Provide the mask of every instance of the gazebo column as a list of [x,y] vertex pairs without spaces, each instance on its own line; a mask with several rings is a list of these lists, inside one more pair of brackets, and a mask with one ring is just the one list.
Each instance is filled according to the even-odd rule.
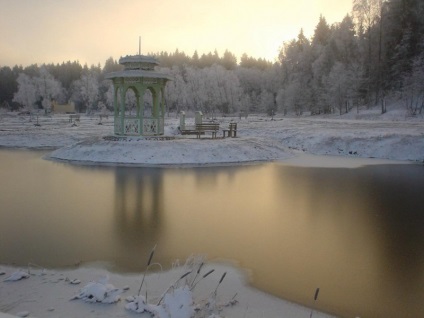
[[138,85],[134,85],[136,86],[133,89],[135,94],[136,100],[136,117],[138,128],[138,134],[141,135],[142,135],[142,124],[140,108],[140,88]]
[[140,118],[140,96],[138,88],[137,87],[136,94],[136,117],[139,118]]
[[144,119],[144,92],[145,92],[144,88],[140,83],[138,87],[139,91],[139,97],[138,104],[140,115],[139,114],[140,131],[140,135],[143,135]]
[[160,90],[161,94],[160,95],[161,113],[161,117],[164,117],[165,115],[165,108],[164,91],[164,87],[162,86]]
[[152,116],[156,126],[156,129],[155,134],[158,135],[162,135],[163,133],[162,124],[163,126],[162,114],[160,114],[160,103],[159,99],[158,86],[153,86],[152,89],[153,105],[153,109]]
[[153,113],[152,111],[153,118],[158,119],[159,117],[159,110],[158,95],[156,89],[157,88],[153,88],[153,92],[155,92],[152,94],[153,100]]
[[119,113],[118,106],[119,106],[118,103],[118,96],[119,86],[118,86],[114,84],[114,99],[113,103],[114,107],[114,115],[115,119],[117,117]]
[[124,135],[125,135],[125,92],[126,94],[125,86],[123,85],[121,86],[120,95],[121,102],[120,107],[120,114],[121,130],[121,134]]
[[144,125],[144,99],[145,89],[141,84],[139,89],[140,95],[139,101],[140,115],[139,119],[140,125],[140,134],[143,135]]

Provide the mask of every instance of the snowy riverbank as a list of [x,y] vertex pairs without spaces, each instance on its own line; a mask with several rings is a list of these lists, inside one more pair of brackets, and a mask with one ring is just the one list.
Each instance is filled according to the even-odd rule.
[[157,140],[153,138],[129,137],[115,140],[107,137],[113,135],[113,121],[111,117],[100,125],[98,117],[81,116],[81,122],[70,123],[66,114],[39,118],[40,126],[36,126],[25,117],[7,114],[1,117],[0,146],[36,149],[58,149],[51,153],[50,158],[89,164],[93,163],[147,166],[168,165],[194,166],[211,165],[229,165],[270,161],[279,161],[295,158],[301,154],[332,156],[341,156],[353,158],[373,158],[399,161],[424,162],[424,120],[419,118],[407,119],[396,121],[388,115],[377,117],[372,112],[366,117],[363,113],[357,120],[349,114],[340,118],[334,116],[326,117],[277,118],[273,120],[265,116],[250,116],[246,118],[217,118],[222,128],[227,127],[230,121],[238,122],[238,138],[212,139],[208,135],[199,140],[192,136],[182,136],[178,134],[178,120],[174,117],[165,118],[165,135],[174,139],[168,140]]
[[[40,318],[57,317],[75,318],[86,317],[151,317],[148,313],[141,314],[130,311],[128,304],[133,304],[134,296],[137,296],[139,287],[142,280],[142,274],[121,274],[111,273],[98,264],[91,264],[80,268],[65,270],[46,270],[31,268],[29,277],[18,281],[3,281],[16,271],[16,268],[0,265],[0,273],[5,273],[1,276],[0,287],[0,311],[19,316],[36,317]],[[177,306],[170,316],[162,313],[159,317],[188,318],[187,309],[195,311],[195,317],[244,317],[248,318],[265,317],[289,317],[294,318],[309,317],[312,309],[297,305],[277,298],[247,286],[245,275],[231,266],[220,264],[210,264],[204,266],[196,280],[200,281],[193,290],[192,297],[186,296],[172,298],[183,285],[181,280],[177,286],[169,291],[169,298],[162,307],[168,310],[167,306]],[[156,305],[159,301],[162,294],[188,270],[187,266],[182,266],[172,270],[148,275],[144,282],[141,295],[147,295],[148,303]],[[102,282],[95,287],[100,290],[104,285],[107,276],[111,288],[116,288],[117,301],[112,303],[88,302],[78,299],[73,299],[91,282]],[[313,317],[327,318],[331,316],[314,311]],[[216,293],[216,298],[213,294],[221,277],[226,274]],[[198,279],[212,270],[215,270],[203,280]],[[192,276],[187,276],[190,281],[195,275],[195,269]],[[313,294],[309,305],[313,306]]]
[[[83,164],[93,164],[149,166],[191,166],[244,164],[271,161],[281,161],[296,165],[309,165],[313,162],[317,163],[316,155],[320,155],[319,165],[335,166],[334,156],[347,156],[353,165],[369,164],[373,161],[366,158],[386,159],[393,163],[402,162],[422,163],[424,159],[424,121],[418,118],[396,121],[386,115],[382,117],[371,114],[367,117],[355,118],[351,114],[337,119],[333,116],[326,117],[278,118],[273,120],[265,116],[250,116],[246,118],[218,118],[221,127],[226,127],[231,120],[238,122],[238,137],[212,140],[209,135],[198,140],[193,136],[179,136],[178,131],[178,118],[166,118],[165,131],[168,140],[138,137],[112,138],[114,120],[110,117],[100,125],[98,117],[81,116],[81,122],[69,123],[69,116],[39,117],[39,127],[27,117],[14,114],[3,114],[0,118],[0,147],[35,149],[51,149],[50,158]],[[29,278],[14,282],[3,281],[19,269],[0,264],[0,308],[0,312],[38,317],[133,317],[137,315],[125,309],[128,296],[136,294],[142,274],[118,274],[109,272],[97,264],[68,270],[32,270]],[[230,317],[308,317],[311,309],[289,303],[248,287],[245,275],[230,265],[210,264],[208,268],[214,268],[218,274],[227,273],[218,294],[221,302],[228,303],[237,292],[237,304],[223,308],[223,312],[210,313]],[[69,301],[83,286],[105,274],[109,275],[109,282],[122,291],[119,302],[114,304],[92,304],[77,300]],[[151,275],[147,277],[148,298],[155,302],[166,289],[185,272],[181,267],[169,272]],[[213,279],[202,282],[197,288],[192,301],[203,304],[217,285],[219,275]],[[328,317],[315,312],[313,317]],[[313,307],[313,294],[310,303],[305,305]]]

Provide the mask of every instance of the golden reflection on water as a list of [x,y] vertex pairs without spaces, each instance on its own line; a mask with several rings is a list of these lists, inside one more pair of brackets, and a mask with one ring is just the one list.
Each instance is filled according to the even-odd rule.
[[[328,310],[334,312],[346,311],[346,303],[340,306],[334,300],[341,296],[349,298],[349,311],[354,314],[359,302],[373,302],[376,298],[363,297],[364,281],[368,285],[369,293],[374,294],[375,290],[369,287],[375,286],[375,261],[376,247],[368,242],[373,241],[371,226],[363,213],[354,213],[364,209],[364,202],[356,199],[362,192],[360,187],[350,185],[348,189],[342,189],[337,193],[320,178],[313,180],[302,173],[302,169],[297,169],[266,165],[253,169],[239,170],[236,176],[229,177],[223,171],[207,177],[209,187],[198,187],[195,176],[188,176],[183,181],[180,176],[174,180],[171,175],[165,182],[168,186],[166,215],[164,218],[167,224],[165,246],[169,249],[168,254],[184,255],[189,251],[201,253],[207,250],[210,257],[236,260],[241,267],[247,268],[251,271],[254,285],[271,293],[306,304],[311,304],[312,295],[317,287],[321,288],[320,304]],[[190,192],[171,191],[183,183],[189,189],[197,188],[195,199]],[[352,224],[364,224],[358,228]],[[344,288],[348,283],[349,289]]]
[[70,166],[42,160],[39,152],[0,151],[1,167],[0,201],[2,208],[2,221],[0,225],[0,263],[16,262],[19,266],[30,261],[46,266],[61,266],[83,261],[109,261],[120,271],[143,271],[150,249],[157,243],[156,261],[167,267],[176,259],[183,260],[191,254],[206,254],[210,260],[229,259],[250,272],[253,285],[273,294],[310,306],[316,288],[321,287],[317,308],[343,316],[380,317],[419,317],[424,311],[424,251],[423,216],[415,210],[424,204],[419,192],[423,185],[423,171],[413,168],[403,168],[398,176],[395,168],[374,167],[355,169],[294,168],[276,164],[231,168],[175,169],[103,168]]

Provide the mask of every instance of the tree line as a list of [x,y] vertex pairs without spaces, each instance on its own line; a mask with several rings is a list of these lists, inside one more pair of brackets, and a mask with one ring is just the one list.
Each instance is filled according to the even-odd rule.
[[369,108],[378,105],[382,113],[386,112],[386,100],[391,99],[400,99],[412,114],[421,113],[423,109],[424,77],[424,2],[420,0],[354,0],[352,14],[345,17],[342,22],[329,25],[321,15],[312,39],[307,39],[301,30],[296,40],[284,43],[279,55],[282,71],[282,85],[278,92],[279,103],[299,113],[305,110],[316,112],[332,112],[336,110],[343,113],[358,105],[365,105]]
[[[217,51],[199,55],[196,50],[191,57],[182,51],[149,53],[159,60],[161,70],[171,75],[173,79],[166,85],[166,104],[169,111],[192,110],[227,113],[242,112],[293,113],[300,115],[306,111],[316,114],[337,112],[341,114],[363,106],[368,108],[379,107],[384,114],[387,101],[400,100],[411,114],[421,113],[424,107],[424,17],[424,2],[420,0],[353,0],[352,11],[340,22],[329,25],[324,16],[320,16],[312,37],[308,39],[301,29],[296,39],[283,43],[275,63],[243,54],[239,62],[234,54],[227,50],[220,56]],[[14,109],[21,107],[29,108],[48,109],[53,99],[63,103],[72,100],[81,112],[113,107],[112,83],[104,78],[107,73],[123,68],[111,57],[102,65],[83,66],[77,61],[58,64],[32,65],[24,68],[20,66],[0,68],[0,105]],[[130,103],[135,98],[129,90],[127,98]]]

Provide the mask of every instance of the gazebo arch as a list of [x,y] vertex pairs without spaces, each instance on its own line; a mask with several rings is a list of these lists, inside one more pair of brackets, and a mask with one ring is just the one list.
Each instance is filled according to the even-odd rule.
[[[124,65],[124,70],[108,74],[107,78],[113,80],[114,90],[114,133],[117,135],[164,135],[164,126],[165,106],[164,93],[166,82],[171,79],[165,74],[155,71],[154,68],[158,63],[154,57],[139,55],[134,56],[127,56],[120,59],[119,63]],[[127,107],[126,94],[128,90],[133,90],[136,97],[136,115],[127,114]],[[145,116],[144,107],[144,96],[147,89],[152,93],[152,109],[151,116]]]

